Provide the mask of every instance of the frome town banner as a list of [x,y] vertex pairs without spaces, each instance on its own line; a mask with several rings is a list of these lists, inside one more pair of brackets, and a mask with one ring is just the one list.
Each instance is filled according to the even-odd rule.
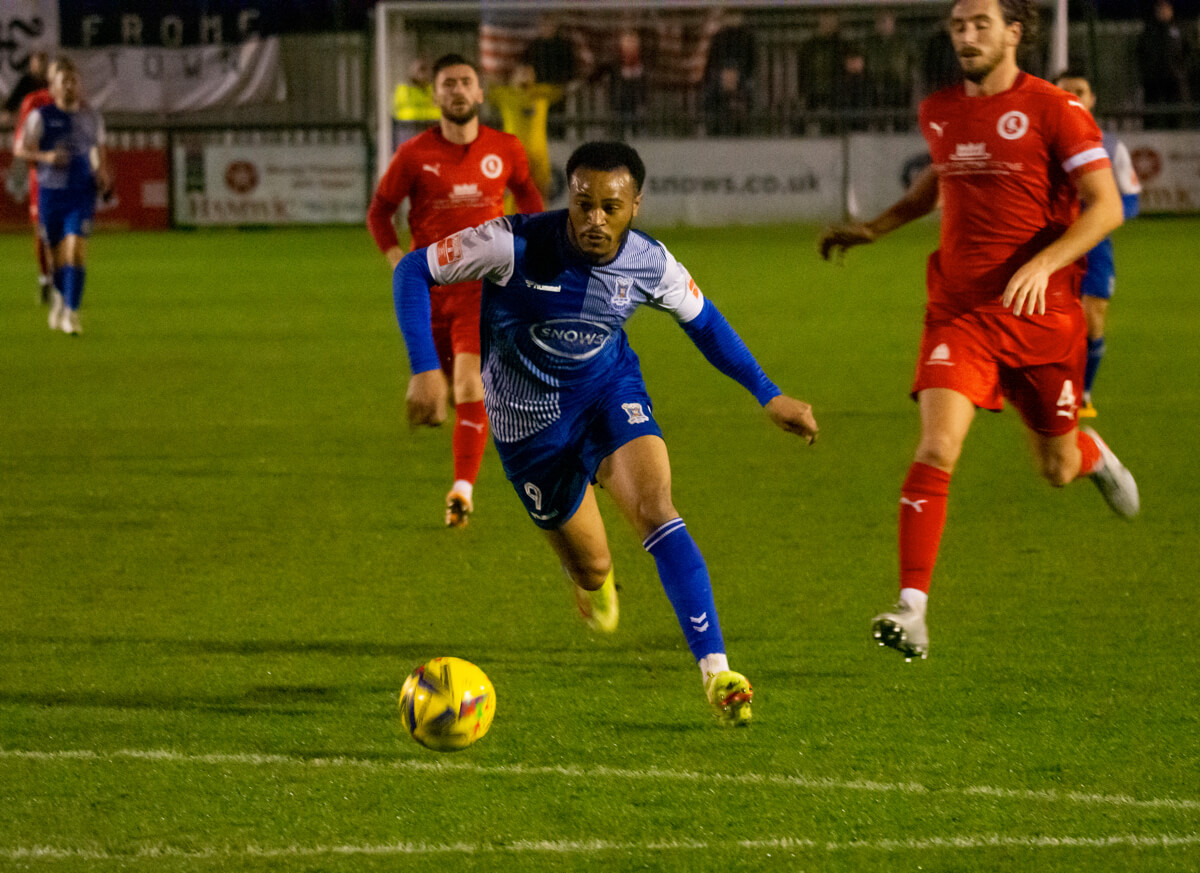
[[102,111],[173,113],[285,99],[286,94],[280,62],[279,31],[284,0],[173,0],[169,3],[152,0],[0,0],[0,94],[8,94],[19,78],[31,51],[67,54],[78,66],[88,101]]

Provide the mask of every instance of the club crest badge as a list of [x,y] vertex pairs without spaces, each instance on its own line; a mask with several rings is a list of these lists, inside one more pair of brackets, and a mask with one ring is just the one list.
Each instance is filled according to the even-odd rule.
[[611,301],[613,306],[619,308],[624,308],[630,306],[632,301],[631,294],[633,279],[617,279],[616,286]]

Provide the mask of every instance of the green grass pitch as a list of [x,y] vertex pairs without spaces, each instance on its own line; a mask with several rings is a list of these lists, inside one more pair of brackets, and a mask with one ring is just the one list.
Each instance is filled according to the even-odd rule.
[[[363,229],[99,235],[92,242],[82,338],[51,334],[37,304],[28,239],[0,237],[0,871],[366,871],[383,870],[1194,871],[1200,868],[1200,639],[1196,636],[1200,410],[1200,219],[1139,220],[1118,231],[1119,285],[1096,394],[1097,428],[1139,478],[1144,514],[1130,524],[1113,517],[1089,482],[1054,491],[1039,480],[1017,415],[978,415],[956,476],[931,605],[931,659],[911,665],[870,641],[869,619],[894,598],[897,494],[916,440],[916,409],[907,396],[923,301],[923,259],[936,240],[932,223],[908,228],[834,266],[818,261],[812,226],[660,232],[787,392],[813,403],[823,432],[813,449],[771,427],[750,396],[708,366],[669,317],[644,310],[629,325],[672,456],[675,501],[709,562],[731,659],[756,685],[755,721],[747,730],[722,731],[706,711],[699,679],[648,556],[602,496],[622,597],[622,627],[613,639],[590,636],[574,615],[561,573],[488,450],[469,529],[443,530],[440,504],[450,479],[448,431],[410,432],[401,419],[407,372],[384,264]],[[404,736],[395,706],[399,685],[414,665],[441,653],[476,661],[495,682],[499,707],[490,735],[467,752],[437,756]]]

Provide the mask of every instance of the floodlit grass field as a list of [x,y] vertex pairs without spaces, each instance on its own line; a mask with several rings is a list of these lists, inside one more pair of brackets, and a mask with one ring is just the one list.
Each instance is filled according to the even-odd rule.
[[[592,637],[575,618],[559,569],[488,452],[469,529],[443,530],[440,504],[450,479],[448,431],[409,432],[400,419],[407,372],[383,263],[362,229],[100,236],[93,241],[81,339],[50,333],[37,305],[26,237],[0,237],[0,868],[37,871],[410,870],[1194,871],[1200,868],[1200,641],[1197,637],[1200,365],[1200,220],[1138,220],[1118,233],[1119,287],[1097,390],[1098,428],[1140,480],[1144,515],[1131,524],[1116,519],[1087,481],[1056,492],[1038,480],[1016,414],[979,415],[956,476],[931,610],[932,658],[912,665],[869,640],[869,618],[895,597],[895,501],[915,443],[917,414],[907,395],[923,299],[923,258],[935,240],[933,225],[909,228],[833,267],[817,260],[812,227],[660,232],[786,390],[814,404],[823,433],[813,449],[773,429],[745,392],[710,368],[666,315],[639,312],[630,331],[672,453],[676,502],[709,562],[732,662],[755,683],[755,723],[745,731],[721,731],[705,709],[699,679],[648,556],[603,498],[622,594],[622,626],[614,639]],[[414,665],[440,653],[474,660],[493,678],[499,705],[490,735],[462,754],[434,755],[405,737],[395,708],[399,684]]]

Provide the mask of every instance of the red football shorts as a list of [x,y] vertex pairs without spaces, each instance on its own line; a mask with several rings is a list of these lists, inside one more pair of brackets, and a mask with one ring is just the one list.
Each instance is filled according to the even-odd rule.
[[477,281],[452,285],[434,287],[431,291],[432,324],[435,347],[438,353],[442,369],[448,377],[452,377],[454,357],[460,354],[480,355],[480,329],[481,283]]
[[1086,358],[1086,324],[1080,306],[1033,316],[1017,316],[1009,312],[971,311],[946,321],[926,322],[913,387],[913,396],[927,388],[947,388],[964,395],[980,408],[999,412],[1005,398],[1017,409],[1030,430],[1047,437],[1068,434],[1076,425],[1079,393],[1082,389]]

